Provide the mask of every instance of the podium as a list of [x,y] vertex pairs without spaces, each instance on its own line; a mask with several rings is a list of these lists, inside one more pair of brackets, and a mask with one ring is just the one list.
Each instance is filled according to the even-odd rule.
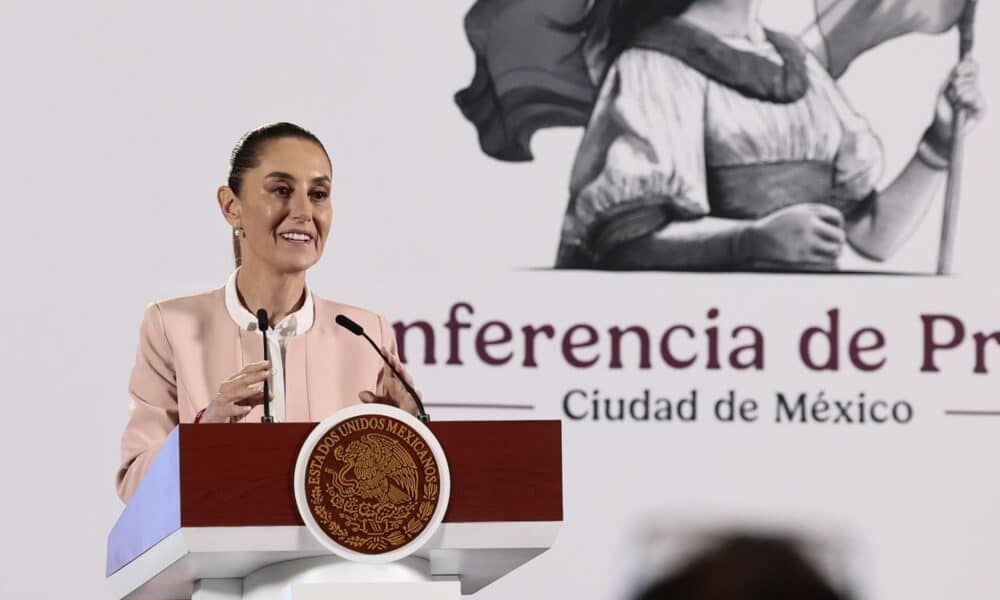
[[428,541],[411,556],[383,565],[353,563],[333,555],[307,530],[297,508],[292,482],[298,452],[316,424],[182,424],[174,429],[108,536],[106,577],[115,598],[134,600],[266,600],[272,598],[307,600],[332,597],[437,599],[472,594],[552,546],[563,517],[562,494],[561,425],[559,421],[431,422],[428,426],[444,450],[450,471],[451,494],[443,520]]

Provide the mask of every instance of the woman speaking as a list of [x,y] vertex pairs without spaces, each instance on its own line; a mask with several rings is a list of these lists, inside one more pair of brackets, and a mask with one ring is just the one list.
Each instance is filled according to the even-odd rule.
[[[396,357],[395,339],[389,322],[378,314],[318,297],[306,285],[306,271],[320,260],[331,224],[331,162],[321,142],[311,133],[289,122],[260,127],[244,136],[233,151],[228,184],[218,189],[218,203],[223,215],[232,227],[236,269],[223,287],[205,293],[153,303],[146,309],[142,322],[136,361],[130,378],[131,414],[122,439],[122,462],[117,474],[117,493],[127,503],[169,433],[179,423],[223,423],[260,422],[264,381],[268,381],[271,414],[276,421],[317,422],[340,408],[359,402],[389,403],[414,414],[417,408],[400,380],[364,342],[334,322],[340,313],[362,325],[409,384],[413,384]],[[268,316],[269,361],[263,360],[263,338],[256,315],[261,308]]]

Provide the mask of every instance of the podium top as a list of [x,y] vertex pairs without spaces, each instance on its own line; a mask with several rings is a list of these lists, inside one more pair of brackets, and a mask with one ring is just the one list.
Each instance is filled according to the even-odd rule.
[[[297,454],[315,423],[290,423],[282,424],[181,424],[171,433],[149,471],[108,536],[107,573],[109,577],[180,528],[303,526],[296,507],[292,483]],[[562,495],[561,422],[557,421],[501,421],[489,422],[455,421],[428,424],[443,448],[450,467],[452,492],[443,523],[559,522],[563,517]]]

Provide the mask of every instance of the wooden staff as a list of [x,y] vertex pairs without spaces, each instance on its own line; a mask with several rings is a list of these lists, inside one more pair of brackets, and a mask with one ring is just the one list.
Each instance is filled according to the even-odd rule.
[[[953,127],[951,141],[949,165],[937,269],[937,275],[950,274],[961,187],[961,179],[964,148],[963,141],[968,114],[964,107],[954,106]],[[968,0],[959,22],[960,44],[960,61],[971,53],[974,42],[974,25],[977,0]]]

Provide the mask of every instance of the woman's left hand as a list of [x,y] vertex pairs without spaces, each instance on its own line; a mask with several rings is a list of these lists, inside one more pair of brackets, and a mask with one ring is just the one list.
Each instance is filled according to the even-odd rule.
[[[417,417],[418,410],[415,402],[403,385],[388,366],[384,364],[379,374],[377,386],[383,390],[384,395],[378,395],[371,391],[363,391],[359,393],[359,399],[364,403],[374,403],[394,406]],[[415,389],[413,380],[396,356],[383,346],[383,353],[409,385]]]
[[934,119],[928,134],[939,143],[950,146],[955,111],[959,108],[966,111],[967,117],[965,133],[969,132],[982,117],[985,111],[985,101],[979,85],[979,65],[973,58],[967,57],[954,68],[939,93]]

